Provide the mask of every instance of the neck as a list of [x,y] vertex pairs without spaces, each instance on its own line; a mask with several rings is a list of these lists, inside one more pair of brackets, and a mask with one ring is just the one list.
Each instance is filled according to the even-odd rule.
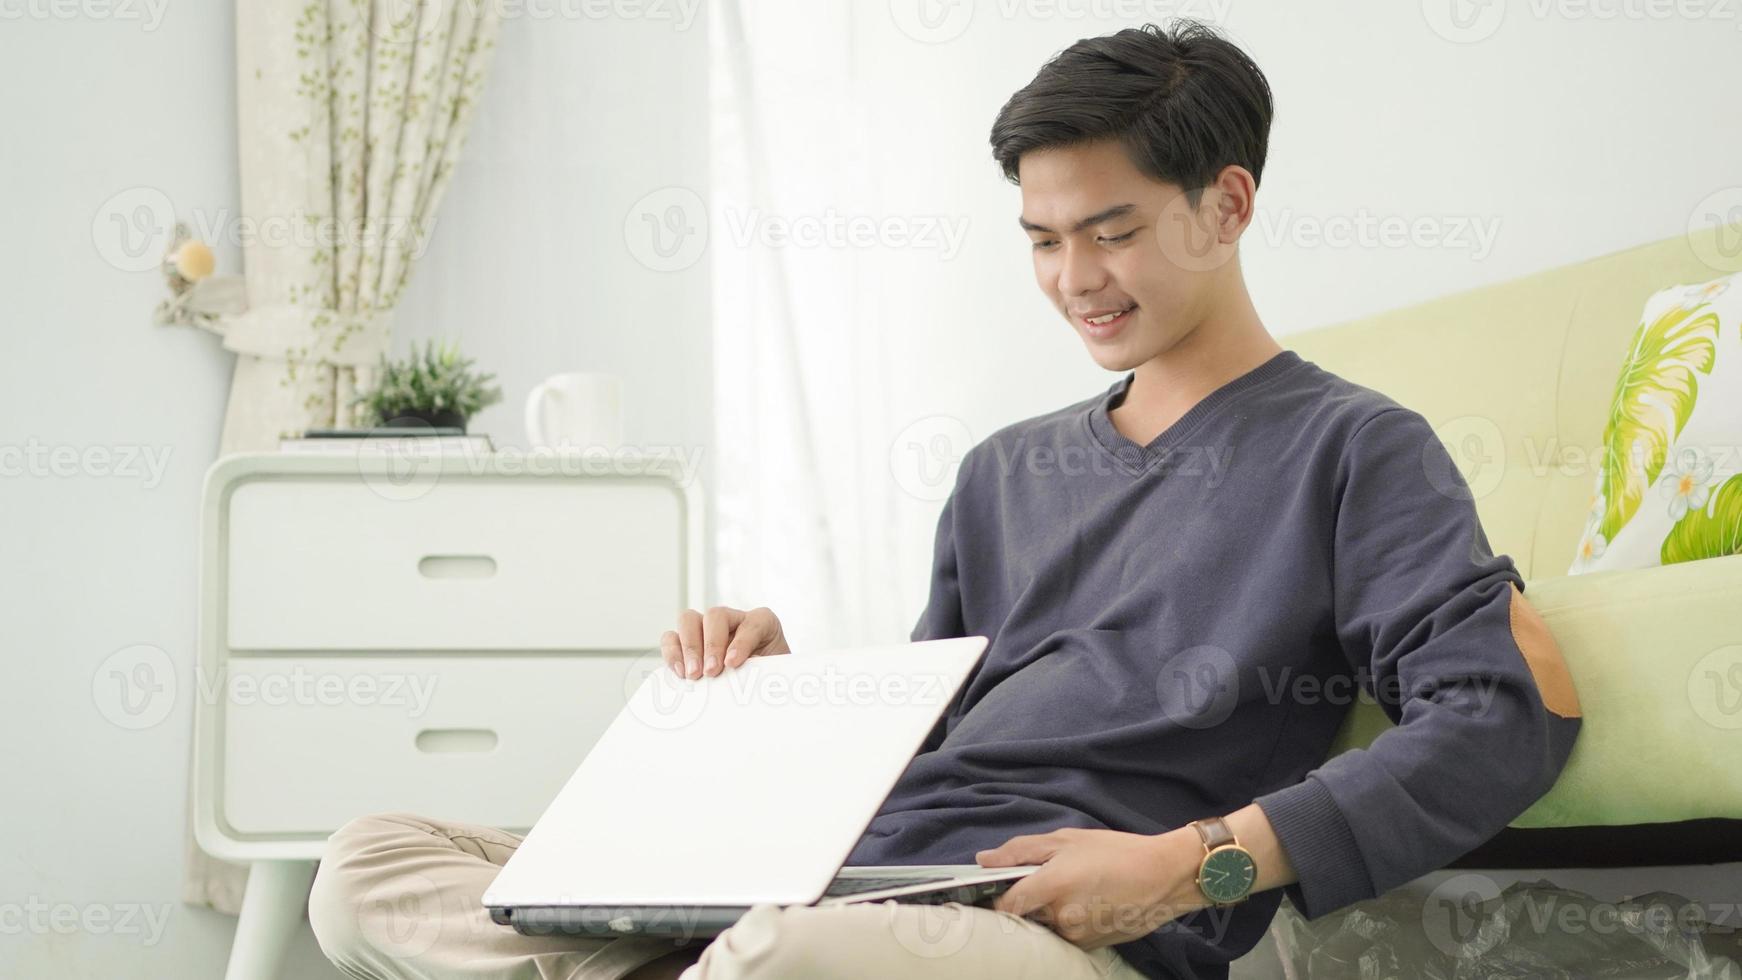
[[1232,300],[1198,323],[1186,336],[1172,346],[1134,368],[1134,378],[1120,408],[1133,417],[1178,406],[1181,413],[1224,384],[1266,362],[1283,350],[1263,325],[1243,286]]
[[1217,388],[1261,365],[1283,350],[1263,325],[1242,283],[1233,297],[1171,347],[1133,369],[1134,378],[1121,403],[1112,413],[1116,429],[1143,445]]

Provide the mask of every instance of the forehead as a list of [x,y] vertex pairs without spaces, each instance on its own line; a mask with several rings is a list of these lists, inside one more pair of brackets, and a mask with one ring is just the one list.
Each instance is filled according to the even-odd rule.
[[1172,186],[1144,175],[1131,161],[1123,147],[1115,141],[1101,141],[1077,146],[1049,148],[1024,153],[1018,166],[1022,203],[1022,217],[1027,221],[1057,228],[1121,202],[1155,203],[1167,200]]

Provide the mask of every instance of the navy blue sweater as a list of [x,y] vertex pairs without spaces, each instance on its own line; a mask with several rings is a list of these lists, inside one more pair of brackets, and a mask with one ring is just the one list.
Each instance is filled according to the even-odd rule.
[[[1582,721],[1561,653],[1522,594],[1523,582],[1510,556],[1492,554],[1464,479],[1421,415],[1286,350],[1208,395],[1146,447],[1123,437],[1109,419],[1133,380],[1127,373],[1101,396],[1002,429],[967,453],[939,520],[929,600],[912,639],[986,635],[991,646],[849,856],[849,864],[974,863],[974,854],[1017,836],[1073,826],[1156,834],[1257,801],[1274,827],[1300,882],[1178,919],[1117,951],[1149,978],[1216,978],[1261,938],[1284,893],[1309,919],[1383,892],[1446,864],[1500,830],[1552,786]],[[1325,758],[1355,698],[1377,700],[1396,724],[1365,749]]]

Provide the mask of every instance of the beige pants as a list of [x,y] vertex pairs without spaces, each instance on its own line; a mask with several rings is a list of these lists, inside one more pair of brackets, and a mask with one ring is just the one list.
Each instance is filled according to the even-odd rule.
[[[480,896],[521,841],[517,836],[485,827],[437,823],[402,813],[357,818],[332,836],[313,887],[308,914],[323,951],[348,975],[363,978],[540,978],[544,980],[617,980],[679,947],[670,940],[643,938],[528,937],[491,922]],[[977,906],[900,904],[890,901],[824,907],[759,905],[718,938],[690,943],[701,954],[681,980],[738,980],[742,978],[973,980],[1143,980],[1111,947],[1085,952],[1028,919]]]

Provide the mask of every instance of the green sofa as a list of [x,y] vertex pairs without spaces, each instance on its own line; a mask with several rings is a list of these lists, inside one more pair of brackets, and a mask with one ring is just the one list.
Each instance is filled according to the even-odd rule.
[[[1742,816],[1742,555],[1647,569],[1567,576],[1587,510],[1603,427],[1620,366],[1647,296],[1668,284],[1705,282],[1736,270],[1712,266],[1717,247],[1742,238],[1742,228],[1729,228],[1725,240],[1688,235],[1334,326],[1288,336],[1284,343],[1331,371],[1385,393],[1433,422],[1466,475],[1493,550],[1512,556],[1526,581],[1526,592],[1563,649],[1584,712],[1583,729],[1568,764],[1552,789],[1511,824],[1512,828],[1610,827]],[[1376,705],[1364,698],[1350,713],[1332,754],[1363,748],[1392,724]]]

